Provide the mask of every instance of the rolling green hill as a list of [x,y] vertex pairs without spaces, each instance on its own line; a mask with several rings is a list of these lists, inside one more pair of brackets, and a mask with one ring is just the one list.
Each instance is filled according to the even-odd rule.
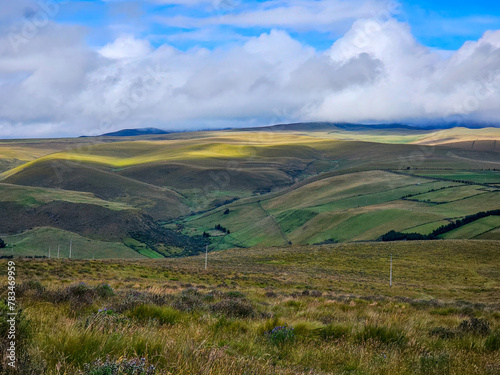
[[141,209],[155,218],[162,219],[174,218],[186,213],[187,209],[183,203],[179,194],[167,188],[160,187],[122,176],[108,169],[89,163],[66,163],[62,161],[52,162],[43,160],[22,169],[15,174],[5,179],[5,182],[22,186],[34,186],[48,188],[54,188],[65,191],[74,191],[90,193],[103,200],[132,207]]
[[[186,231],[208,231],[218,223],[232,231],[221,243],[222,247],[243,246],[252,246],[260,243],[274,246],[289,243],[317,243],[325,241],[333,241],[337,242],[375,240],[390,230],[407,231],[416,227],[426,228],[430,232],[443,222],[486,210],[500,200],[499,191],[495,188],[469,185],[439,180],[420,179],[415,176],[383,171],[366,171],[346,174],[322,179],[267,196],[234,202],[212,211],[188,218],[185,223]],[[467,236],[453,238],[473,238]]]
[[[94,241],[113,241],[135,251],[138,256],[185,255],[202,251],[204,242],[199,239],[204,232],[212,250],[234,247],[269,246],[331,242],[373,241],[389,231],[429,233],[445,223],[482,211],[500,208],[500,171],[496,169],[500,162],[500,149],[495,146],[500,134],[498,129],[481,129],[475,133],[470,129],[425,130],[396,125],[376,127],[318,123],[283,125],[265,128],[189,133],[143,135],[139,137],[105,137],[56,140],[0,141],[0,164],[4,170],[0,175],[0,208],[11,217],[11,221],[0,223],[0,236],[15,235],[41,227],[51,227],[77,234]],[[477,238],[500,239],[495,222],[470,224],[448,235],[452,238]],[[214,229],[217,223],[230,230],[229,234]]]
[[138,259],[146,257],[119,242],[101,241],[84,237],[72,232],[54,228],[41,227],[17,234],[5,236],[4,239],[8,246],[4,249],[0,249],[0,255],[12,255],[16,256],[21,253],[24,256],[44,256],[49,257],[49,251],[51,258],[69,258],[69,246],[71,240],[71,259],[94,259],[107,258]]

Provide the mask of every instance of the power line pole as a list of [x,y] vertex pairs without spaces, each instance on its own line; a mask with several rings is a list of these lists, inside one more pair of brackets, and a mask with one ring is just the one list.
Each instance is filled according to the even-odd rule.
[[392,287],[392,255],[391,253],[390,260],[390,287]]
[[72,240],[70,239],[69,254],[69,258],[71,259],[72,244]]
[[49,245],[48,252],[48,256],[49,260],[51,257],[50,251],[51,249]]
[[[205,270],[207,270],[208,256],[208,244],[206,245],[205,262]],[[219,247],[219,246],[222,241],[228,234],[225,234],[219,241],[215,247],[214,251],[217,251]]]
[[59,259],[60,251],[60,245],[58,245],[57,255],[57,259]]
[[206,245],[206,249],[205,260],[205,270],[207,270],[208,256],[208,245]]

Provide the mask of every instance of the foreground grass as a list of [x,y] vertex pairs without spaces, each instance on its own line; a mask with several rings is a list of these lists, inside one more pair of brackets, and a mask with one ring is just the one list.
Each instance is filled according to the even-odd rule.
[[[139,357],[140,367],[161,374],[495,374],[500,371],[500,350],[499,274],[500,245],[493,241],[436,241],[419,243],[365,244],[234,250],[209,255],[209,269],[205,272],[203,257],[142,261],[108,260],[104,261],[16,260],[18,272],[18,294],[27,324],[20,333],[26,339],[21,351],[23,374],[106,374],[104,367]],[[388,288],[388,254],[394,255],[394,287]],[[5,281],[6,263],[2,261],[0,270]]]

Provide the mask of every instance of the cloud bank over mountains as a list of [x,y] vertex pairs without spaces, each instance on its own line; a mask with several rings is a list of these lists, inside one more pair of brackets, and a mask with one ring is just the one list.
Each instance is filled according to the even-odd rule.
[[[177,49],[172,43],[153,43],[147,35],[120,32],[101,46],[92,46],[87,42],[88,26],[56,21],[58,3],[44,10],[39,3],[23,0],[6,6],[0,15],[0,84],[0,137],[95,135],[123,128],[140,127],[156,127],[176,130],[241,126],[255,126],[294,121],[377,122],[487,122],[496,123],[500,115],[500,31],[487,31],[480,40],[467,42],[457,52],[432,49],[420,44],[412,34],[410,26],[395,17],[392,3],[371,1],[269,1],[262,5],[233,12],[238,3],[226,2],[224,8],[220,3],[214,15],[201,17],[153,15],[154,21],[180,29],[175,35],[185,37],[186,29],[192,37],[220,35],[220,42],[212,48],[194,47]],[[332,33],[332,42],[329,48],[320,50],[298,37],[309,30]],[[213,1],[192,0],[188,2],[156,0],[156,3],[194,8],[213,7]],[[245,36],[245,28],[266,28],[256,36]],[[31,19],[31,31],[25,22]],[[224,42],[224,33],[232,37]]]

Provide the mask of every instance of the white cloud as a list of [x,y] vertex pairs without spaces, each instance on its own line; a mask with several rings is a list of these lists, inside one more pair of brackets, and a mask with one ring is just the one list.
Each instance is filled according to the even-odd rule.
[[147,56],[151,51],[151,46],[148,41],[143,40],[139,40],[131,36],[123,36],[118,38],[113,42],[102,47],[99,51],[101,55],[107,58],[112,59],[139,58]]
[[277,28],[282,28],[302,31],[307,30],[336,31],[343,30],[355,20],[360,18],[389,17],[399,8],[394,0],[318,0],[314,1],[304,0],[297,0],[281,1],[275,0],[253,3],[251,7],[245,5],[244,1],[216,0],[212,2],[213,10],[218,14],[208,17],[195,17],[179,15],[171,16],[158,16],[155,20],[169,26],[184,28],[199,28],[218,25],[232,26],[240,28],[258,27]]
[[[49,23],[16,52],[9,43],[7,31],[0,32],[0,137],[23,136],[97,134],[122,128],[153,126],[168,129],[197,129],[212,126],[233,126],[266,125],[277,122],[318,120],[363,122],[376,121],[436,120],[459,115],[463,119],[497,121],[500,117],[500,31],[487,32],[480,40],[469,42],[456,52],[437,51],[420,45],[413,36],[408,25],[385,17],[377,17],[359,20],[325,52],[321,52],[291,37],[290,33],[277,27],[256,37],[245,37],[235,43],[212,49],[194,48],[183,52],[166,44],[154,49],[147,40],[131,36],[122,36],[98,50],[91,49],[85,42],[85,30],[79,27]],[[306,2],[294,1],[295,6],[308,7]]]
[[335,118],[339,121],[396,121],[418,119],[446,120],[451,115],[457,121],[457,115],[464,119],[494,121],[494,117],[483,115],[492,111],[500,114],[494,103],[499,99],[500,59],[500,32],[488,32],[478,42],[469,42],[447,59],[443,58],[443,54],[419,45],[413,37],[408,26],[393,20],[378,24],[378,28],[366,27],[371,21],[358,21],[347,35],[334,44],[329,52],[332,59],[341,61],[364,52],[379,60],[384,68],[384,73],[377,82],[361,87],[352,87],[343,92],[331,92],[318,107],[313,108],[310,114],[311,118],[324,119]]

